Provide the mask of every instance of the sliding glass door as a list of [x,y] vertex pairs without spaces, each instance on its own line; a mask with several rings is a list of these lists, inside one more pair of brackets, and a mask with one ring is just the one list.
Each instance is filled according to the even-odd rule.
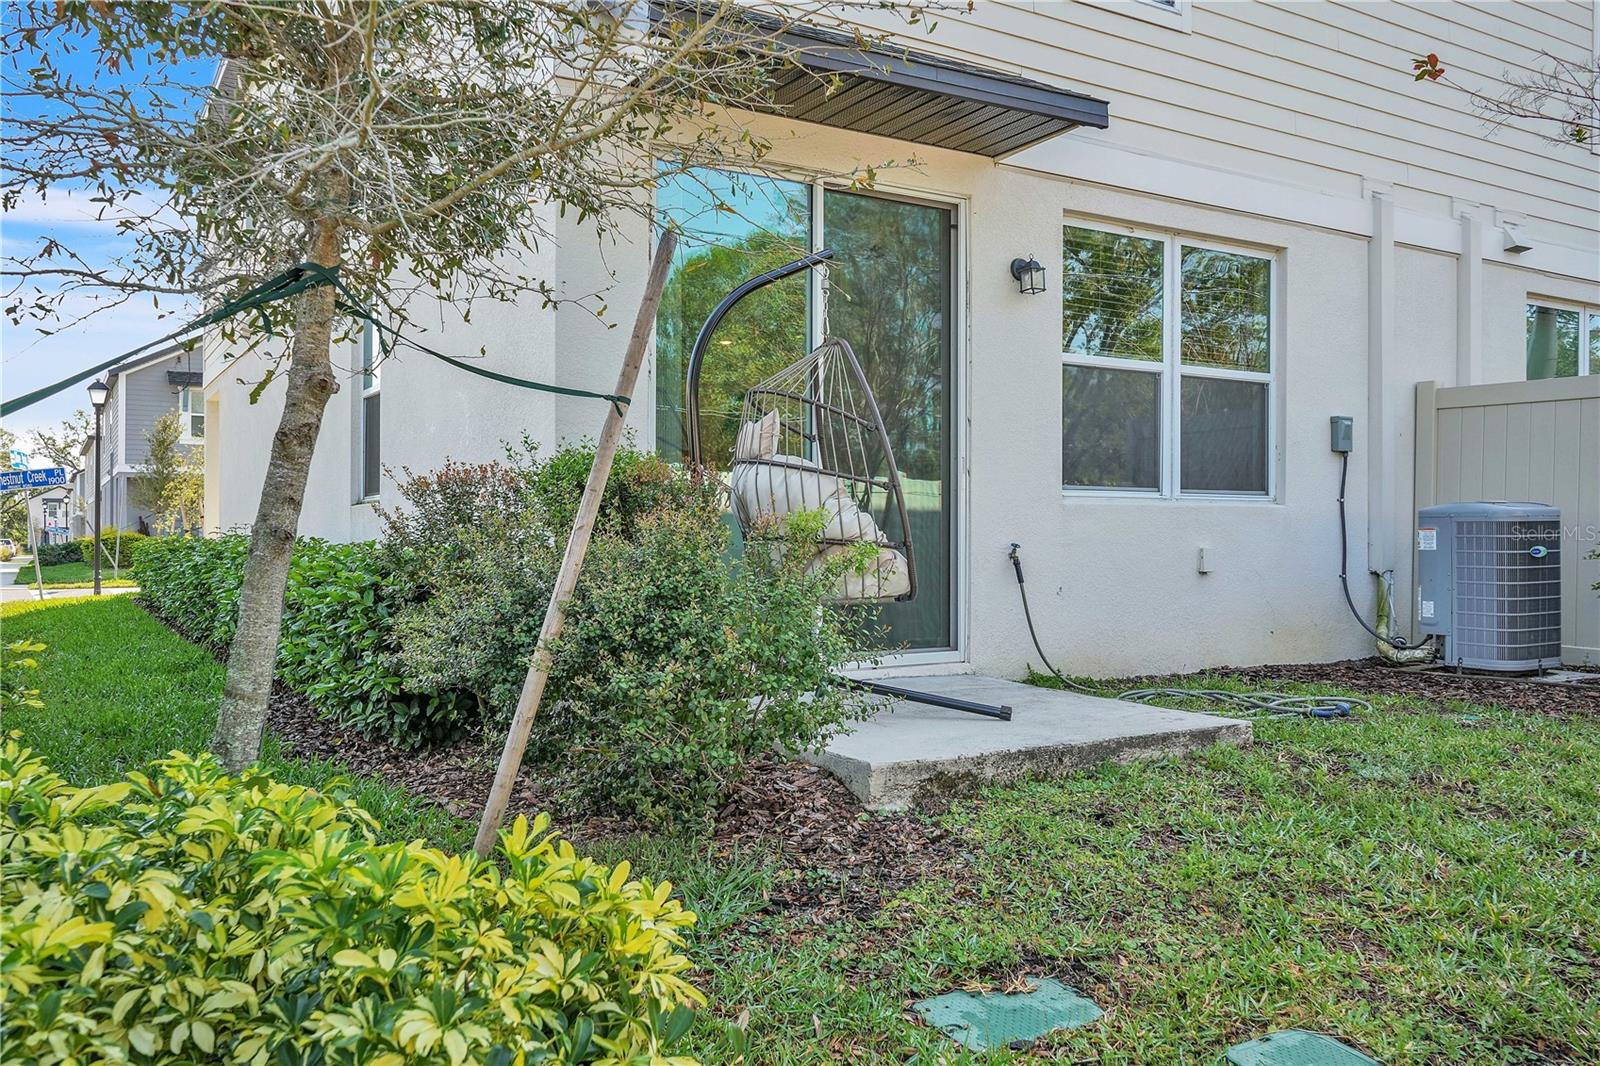
[[745,390],[803,355],[820,338],[824,283],[828,284],[826,329],[852,344],[884,419],[906,492],[919,587],[915,600],[882,607],[884,651],[929,651],[955,648],[953,344],[953,211],[948,207],[769,178],[704,171],[663,180],[657,194],[658,210],[684,230],[658,319],[656,375],[658,450],[674,462],[687,454],[683,417],[685,362],[695,335],[712,308],[740,281],[800,256],[814,246],[832,246],[838,255],[827,273],[779,282],[747,297],[722,323],[704,363],[701,392],[704,455],[712,467],[728,466]]
[[[823,243],[836,251],[827,304],[830,332],[847,340],[855,350],[885,423],[906,496],[919,588],[915,600],[884,606],[885,648],[942,649],[953,647],[953,457],[951,304],[952,300],[952,211],[946,207],[829,189],[823,195]],[[889,528],[888,535],[897,540],[901,531]]]

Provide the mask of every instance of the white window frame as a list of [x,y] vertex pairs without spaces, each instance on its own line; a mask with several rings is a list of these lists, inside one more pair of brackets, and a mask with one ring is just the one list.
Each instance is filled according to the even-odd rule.
[[[205,439],[204,430],[206,419],[203,397],[199,396],[199,390],[191,386],[180,386],[178,408],[180,416],[181,438],[184,443],[203,443]],[[197,417],[201,420],[202,433],[196,436],[192,431],[193,419]]]
[[[1066,216],[1062,228],[1074,227],[1162,242],[1163,249],[1162,356],[1161,362],[1088,355],[1062,349],[1061,364],[1160,374],[1158,422],[1160,436],[1157,489],[1061,485],[1064,497],[1222,500],[1273,503],[1277,501],[1278,378],[1281,370],[1280,317],[1280,255],[1274,251],[1199,237],[1181,231],[1153,229],[1109,223],[1102,220]],[[1262,259],[1268,263],[1268,372],[1182,364],[1181,357],[1181,253],[1184,246]],[[1263,383],[1266,387],[1265,491],[1247,491],[1185,490],[1181,488],[1181,389],[1184,376]]]
[[[1600,375],[1600,366],[1594,365],[1591,355],[1596,335],[1600,335],[1600,305],[1589,305],[1569,300],[1548,298],[1529,293],[1524,300],[1524,340],[1526,345],[1526,310],[1529,305],[1558,310],[1576,311],[1579,315],[1578,358],[1578,377]],[[1524,378],[1526,381],[1526,367],[1524,363]]]
[[379,416],[379,486],[368,486],[367,481],[367,440],[366,422],[369,398],[381,396],[381,354],[376,335],[376,328],[369,322],[364,324],[360,342],[360,364],[358,371],[360,386],[357,403],[358,437],[356,480],[358,491],[357,503],[370,502],[379,499],[381,492],[381,437],[382,415]]
[[1176,0],[1171,5],[1160,0],[1114,0],[1114,2],[1100,2],[1095,5],[1101,9],[1118,13],[1156,25],[1186,33],[1192,33],[1192,0]]

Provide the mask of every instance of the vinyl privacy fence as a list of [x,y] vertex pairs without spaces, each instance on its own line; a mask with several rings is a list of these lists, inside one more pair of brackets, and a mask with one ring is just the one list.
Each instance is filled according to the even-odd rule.
[[1569,664],[1600,665],[1600,595],[1593,587],[1600,578],[1600,561],[1590,557],[1600,546],[1600,375],[1444,388],[1431,381],[1418,383],[1416,397],[1415,507],[1469,500],[1533,501],[1559,507],[1562,520],[1562,657]]

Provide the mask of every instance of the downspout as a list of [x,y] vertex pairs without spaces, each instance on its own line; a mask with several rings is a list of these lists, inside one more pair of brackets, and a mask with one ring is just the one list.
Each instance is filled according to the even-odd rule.
[[[1385,407],[1387,370],[1394,347],[1395,299],[1394,202],[1387,191],[1374,191],[1371,196],[1373,211],[1372,234],[1369,244],[1368,309],[1367,482],[1367,560],[1369,572],[1374,576],[1379,604],[1385,599],[1384,586],[1392,580],[1392,542],[1395,530],[1390,515],[1392,492],[1390,480],[1392,447]],[[1379,623],[1379,632],[1390,632]]]
[[1436,650],[1431,639],[1416,647],[1406,647],[1404,639],[1394,636],[1394,525],[1391,512],[1393,493],[1391,479],[1393,442],[1388,432],[1386,377],[1391,355],[1395,353],[1396,281],[1394,238],[1395,226],[1394,203],[1387,191],[1373,191],[1373,230],[1369,248],[1369,305],[1367,531],[1369,571],[1374,580],[1376,608],[1375,631],[1392,639],[1377,639],[1376,650],[1385,661],[1399,665],[1430,662]]
[[1456,386],[1467,386],[1481,381],[1483,347],[1481,310],[1483,303],[1484,271],[1484,227],[1474,209],[1468,208],[1461,215],[1461,252],[1458,262]]

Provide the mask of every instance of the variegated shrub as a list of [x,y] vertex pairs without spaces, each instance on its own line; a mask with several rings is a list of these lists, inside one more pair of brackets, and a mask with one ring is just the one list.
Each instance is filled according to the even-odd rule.
[[0,1044],[8,1061],[42,1062],[407,1064],[414,1063],[691,1063],[667,1050],[688,1028],[699,995],[686,979],[683,932],[695,919],[669,896],[670,886],[632,879],[626,862],[611,869],[576,855],[569,843],[522,819],[503,835],[498,864],[444,853],[420,843],[377,845],[371,816],[347,801],[251,773],[232,779],[209,757],[174,756],[123,782],[91,788],[72,788],[12,737],[0,753],[0,845],[4,862],[0,906]]

